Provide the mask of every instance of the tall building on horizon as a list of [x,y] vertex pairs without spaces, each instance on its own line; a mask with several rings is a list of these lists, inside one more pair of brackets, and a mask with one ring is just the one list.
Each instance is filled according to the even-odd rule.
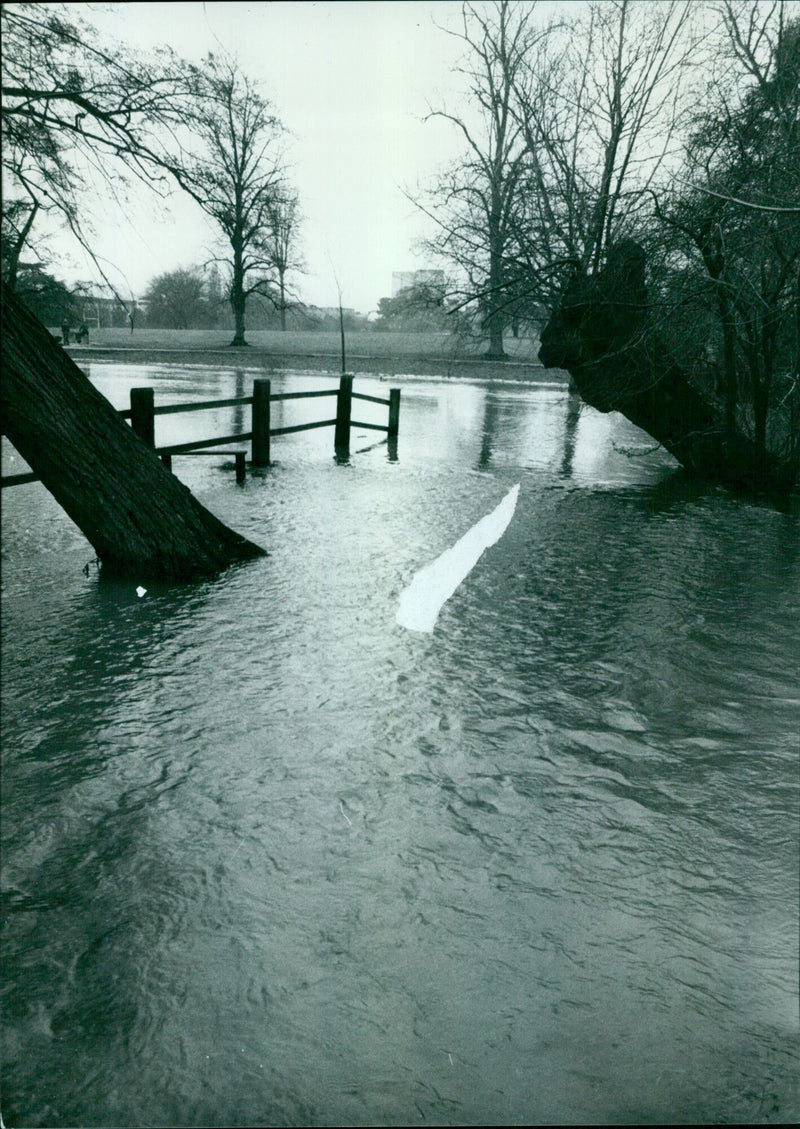
[[442,270],[421,269],[412,271],[398,271],[392,272],[392,278],[391,297],[395,298],[400,291],[419,285],[438,286],[444,288],[445,282],[445,276]]

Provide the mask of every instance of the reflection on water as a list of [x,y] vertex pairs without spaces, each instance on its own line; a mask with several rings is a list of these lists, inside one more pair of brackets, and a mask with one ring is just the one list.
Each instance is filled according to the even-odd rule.
[[[176,460],[176,471],[217,514],[271,555],[191,588],[101,582],[82,570],[92,550],[38,484],[4,492],[3,663],[4,1120],[11,1125],[789,1121],[797,1120],[798,757],[800,622],[799,517],[685,483],[640,432],[571,401],[565,387],[417,382],[404,386],[396,462],[365,430],[347,466],[335,465],[330,431],[276,439],[273,468],[250,475],[243,489],[215,458]],[[515,518],[442,610],[433,635],[414,635],[394,623],[400,594],[415,573],[496,505],[520,481]],[[93,365],[92,378],[122,408],[131,384],[156,383],[158,402],[247,394],[251,374],[161,369],[144,373]],[[241,409],[163,418],[159,442],[248,428]],[[311,417],[326,400],[283,404],[281,427]],[[326,377],[285,377],[282,387],[320,387]]]

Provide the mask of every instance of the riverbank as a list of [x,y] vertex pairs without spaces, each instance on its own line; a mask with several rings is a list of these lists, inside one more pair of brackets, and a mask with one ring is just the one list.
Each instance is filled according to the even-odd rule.
[[[229,346],[229,334],[218,331],[183,331],[149,330],[137,331],[132,335],[126,330],[94,330],[90,344],[70,344],[66,349],[79,365],[83,361],[109,361],[132,364],[175,363],[194,365],[221,364],[268,372],[290,369],[335,374],[342,371],[339,335],[330,333],[256,331],[248,335],[249,344],[241,349]],[[386,379],[422,376],[521,381],[564,380],[562,372],[544,369],[537,357],[538,340],[509,338],[506,343],[507,361],[497,362],[482,356],[486,344],[481,340],[434,333],[407,334],[359,332],[346,338],[346,370],[351,373],[376,375]]]

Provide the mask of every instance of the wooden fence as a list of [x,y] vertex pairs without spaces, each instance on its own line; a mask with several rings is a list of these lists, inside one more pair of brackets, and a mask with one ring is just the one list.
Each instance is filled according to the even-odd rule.
[[[334,450],[337,456],[345,458],[349,455],[351,428],[355,427],[384,432],[390,444],[396,442],[399,428],[400,388],[391,389],[388,399],[353,392],[353,376],[343,374],[337,389],[272,394],[270,379],[255,379],[251,396],[193,403],[155,406],[153,387],[132,388],[130,392],[131,408],[119,411],[120,416],[130,420],[133,429],[141,439],[154,449],[170,470],[174,455],[234,455],[237,482],[244,482],[246,474],[246,456],[244,451],[210,450],[228,443],[249,441],[251,445],[251,466],[265,467],[270,465],[271,437],[325,427],[334,427]],[[251,407],[251,431],[159,447],[155,446],[155,416],[247,405]],[[271,404],[278,401],[318,398],[336,396],[336,417],[284,427],[271,428]],[[352,404],[354,400],[366,401],[388,407],[388,421],[386,426],[352,419]],[[3,487],[38,481],[38,475],[30,473],[3,476],[0,483]]]

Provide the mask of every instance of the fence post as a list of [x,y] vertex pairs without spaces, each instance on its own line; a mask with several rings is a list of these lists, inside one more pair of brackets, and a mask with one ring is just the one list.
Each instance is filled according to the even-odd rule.
[[350,433],[353,375],[341,375],[337,401],[337,409],[334,444],[337,453],[348,453],[350,444]]
[[254,380],[253,386],[252,409],[252,449],[251,460],[253,466],[264,467],[270,465],[270,407],[271,383],[269,379],[258,378]]
[[151,447],[155,448],[154,417],[154,391],[152,387],[139,387],[130,389],[131,419],[132,429],[141,439]]
[[243,484],[246,480],[246,474],[245,451],[237,451],[235,454],[235,462],[236,480],[237,484]]
[[390,389],[389,398],[389,415],[387,435],[388,439],[397,439],[399,428],[399,416],[401,388]]

